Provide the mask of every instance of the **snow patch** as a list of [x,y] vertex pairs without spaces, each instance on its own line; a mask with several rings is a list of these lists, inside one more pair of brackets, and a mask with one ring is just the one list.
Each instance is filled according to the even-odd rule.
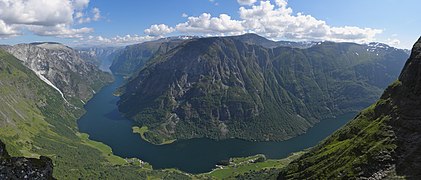
[[39,78],[46,83],[52,87],[59,92],[62,97],[67,104],[70,104],[65,97],[61,90],[54,85],[53,83],[43,76],[40,72],[34,71]]

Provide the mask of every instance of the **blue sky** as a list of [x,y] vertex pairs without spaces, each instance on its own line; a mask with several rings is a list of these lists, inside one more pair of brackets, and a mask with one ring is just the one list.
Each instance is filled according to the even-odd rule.
[[201,35],[205,36],[226,35],[234,35],[251,32],[276,40],[292,40],[296,41],[311,40],[318,40],[345,41],[363,43],[373,41],[383,42],[400,48],[410,48],[421,34],[421,17],[417,14],[421,1],[413,0],[357,0],[349,1],[327,0],[273,0],[269,1],[247,0],[156,0],[150,1],[118,0],[0,0],[0,44],[12,44],[39,41],[56,41],[71,45],[123,45],[141,42],[167,36],[182,35]]

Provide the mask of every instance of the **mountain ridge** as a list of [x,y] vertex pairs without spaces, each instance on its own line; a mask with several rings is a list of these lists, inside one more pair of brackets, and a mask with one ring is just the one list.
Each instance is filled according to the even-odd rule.
[[[367,50],[368,46],[349,43],[324,42],[305,49],[286,47],[268,48],[243,42],[231,37],[213,37],[192,40],[185,42],[165,53],[157,55],[129,81],[123,89],[124,94],[119,102],[119,109],[129,117],[134,119],[141,125],[153,126],[154,132],[150,132],[149,137],[154,139],[178,137],[182,139],[196,137],[226,138],[231,137],[250,139],[257,136],[259,140],[283,140],[300,134],[320,120],[345,112],[356,111],[365,107],[372,103],[386,86],[397,76],[407,55],[403,51],[396,49],[377,49],[373,52]],[[270,132],[247,137],[251,130],[243,131],[251,127],[270,130]],[[258,122],[252,119],[257,117],[261,119],[264,115],[269,121]],[[179,134],[177,128],[186,133],[190,131],[191,135]],[[205,125],[201,129],[195,126],[200,124]],[[276,119],[274,112],[280,113]],[[336,101],[330,101],[331,96]]]

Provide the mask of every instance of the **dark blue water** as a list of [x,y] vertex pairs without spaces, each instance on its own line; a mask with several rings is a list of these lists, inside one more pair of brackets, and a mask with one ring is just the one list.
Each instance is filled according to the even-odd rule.
[[113,93],[124,81],[122,77],[116,76],[116,81],[112,84],[104,88],[99,92],[86,104],[85,108],[87,112],[78,122],[80,131],[90,134],[90,139],[102,142],[110,146],[113,150],[114,154],[126,158],[135,157],[150,163],[155,169],[166,168],[175,168],[192,173],[200,173],[212,170],[217,162],[234,157],[250,156],[257,154],[264,154],[269,158],[283,158],[293,152],[300,151],[315,145],[336,130],[352,119],[355,113],[346,114],[333,119],[326,119],[309,130],[306,134],[281,142],[251,142],[235,139],[216,141],[208,139],[199,139],[183,140],[167,145],[153,145],[141,139],[139,135],[132,133],[132,121],[125,118],[118,112],[116,104],[119,98],[114,96]]

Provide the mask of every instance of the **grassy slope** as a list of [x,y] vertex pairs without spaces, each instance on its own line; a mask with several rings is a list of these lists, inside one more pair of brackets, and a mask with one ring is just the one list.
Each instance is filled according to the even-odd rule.
[[125,160],[112,154],[111,148],[103,144],[89,140],[87,135],[78,133],[76,121],[81,113],[81,110],[66,106],[63,100],[57,92],[37,78],[33,72],[21,65],[17,59],[7,53],[0,51],[0,99],[3,103],[0,104],[0,137],[5,143],[11,155],[16,156],[36,157],[43,155],[50,157],[54,163],[54,176],[59,179],[75,179],[80,178],[93,179],[114,178],[127,179],[135,177],[142,178],[153,177],[157,178],[177,176],[175,177],[188,177],[177,171],[169,173],[163,173],[163,171],[151,171],[150,168],[142,168],[137,164],[129,163]]
[[[290,155],[290,156],[283,159],[275,160],[272,159],[261,162],[256,162],[257,159],[264,157],[263,155],[257,155],[248,157],[238,158],[234,158],[230,159],[230,165],[226,166],[223,166],[203,175],[211,177],[217,179],[238,179],[252,177],[251,175],[257,172],[265,172],[261,175],[265,175],[265,179],[271,178],[272,179],[276,178],[277,173],[280,169],[284,167],[292,161],[300,157],[304,152],[298,152]],[[263,176],[258,176],[261,177]]]
[[[300,158],[293,162],[282,171],[280,178],[285,179],[301,179],[305,178],[316,179],[334,179],[358,177],[369,177],[374,173],[381,169],[387,169],[392,161],[392,154],[397,147],[395,136],[394,132],[388,122],[393,118],[387,113],[394,111],[396,107],[390,97],[379,101],[363,111],[353,120]],[[399,86],[400,82],[396,81],[391,87]]]

